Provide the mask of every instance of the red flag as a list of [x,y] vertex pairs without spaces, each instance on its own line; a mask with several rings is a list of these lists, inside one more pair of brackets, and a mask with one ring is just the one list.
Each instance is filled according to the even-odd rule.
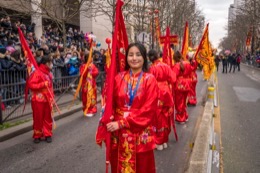
[[20,39],[21,45],[23,49],[25,57],[31,62],[35,69],[38,69],[38,66],[34,57],[27,43],[26,39],[25,39],[23,34],[20,28],[18,26],[18,30]]
[[186,56],[187,56],[189,44],[189,35],[188,22],[186,22],[185,27],[184,35],[183,38],[182,51],[182,55],[185,61],[186,60],[187,60]]
[[165,39],[163,53],[163,62],[167,64],[171,67],[172,67],[172,51],[170,45],[170,28],[168,27],[167,26]]
[[[33,55],[23,34],[20,28],[18,26],[18,31],[21,45],[23,49],[25,56],[29,62],[33,65],[36,70],[39,70],[39,68]],[[60,113],[60,110],[57,105],[54,99],[54,97],[52,93],[48,87],[47,88],[47,89],[50,94],[51,98],[47,98],[48,100],[49,102],[49,100],[53,101],[54,105],[55,105],[58,112]],[[24,108],[25,110],[26,101],[27,103],[28,89],[28,85],[26,81],[25,96],[25,102]],[[41,76],[42,79],[45,77]],[[51,104],[50,102],[49,104]]]
[[[116,20],[116,25],[118,25],[118,27],[117,29],[115,25],[115,27],[114,34],[117,34],[117,43],[116,48],[118,52],[119,64],[119,70],[120,72],[125,70],[125,52],[128,46],[128,39],[126,31],[125,25],[121,8],[122,7],[124,3],[120,0],[118,0],[117,4],[122,4],[121,6],[117,5],[116,9],[118,7],[120,8],[120,12],[118,12],[118,18],[115,19],[118,20],[118,24]],[[113,48],[114,43],[113,43],[112,44],[112,53],[114,49]],[[113,42],[114,42],[114,36],[113,37]],[[113,57],[113,54],[112,55]]]
[[[112,43],[112,54],[110,68],[109,68],[105,84],[105,92],[106,90],[105,97],[104,111],[100,120],[96,135],[96,140],[97,144],[101,145],[103,141],[105,141],[106,147],[106,172],[108,173],[108,168],[110,160],[110,151],[111,133],[107,132],[106,125],[107,123],[111,122],[111,116],[113,112],[113,97],[114,79],[118,71],[117,66],[119,67],[119,71],[123,71],[125,67],[125,51],[128,46],[128,42],[126,32],[123,16],[122,11],[121,9],[124,3],[120,0],[118,0],[116,6],[115,24]],[[116,60],[118,56],[118,61],[116,61]]]

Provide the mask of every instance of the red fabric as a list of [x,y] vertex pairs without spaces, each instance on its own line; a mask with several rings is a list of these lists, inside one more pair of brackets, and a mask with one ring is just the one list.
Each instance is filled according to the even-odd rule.
[[[128,46],[128,42],[127,37],[124,21],[122,11],[122,7],[124,3],[120,0],[117,0],[116,8],[115,21],[115,26],[113,35],[112,46],[112,51],[111,64],[109,70],[107,74],[107,78],[105,83],[106,91],[104,98],[105,96],[104,110],[104,112],[100,120],[96,135],[96,140],[97,144],[101,145],[102,141],[106,141],[106,161],[110,160],[110,148],[111,133],[108,133],[105,125],[111,121],[110,117],[113,113],[113,99],[114,81],[117,71],[117,65],[119,66],[121,71],[124,67],[122,66],[125,65],[125,60],[121,57],[124,57],[122,55],[125,51]],[[116,62],[116,57],[118,56],[119,58],[119,62]],[[106,166],[106,172],[108,171]]]
[[[129,103],[129,95],[127,91],[129,81],[134,80],[134,84],[133,89],[137,82],[139,74],[133,75],[131,80],[129,71],[125,71],[117,75],[115,79],[114,96],[115,103],[114,101],[115,120],[117,121],[122,120],[126,122],[124,123],[129,125],[129,130],[134,133],[141,137],[145,132],[143,131],[148,129],[146,128],[151,128],[152,123],[156,114],[158,102],[158,87],[155,79],[153,75],[147,73],[143,73],[143,76],[140,82],[138,90],[136,95],[133,101],[133,103],[130,109],[130,114],[125,119],[120,112],[125,112],[128,108],[127,104]],[[154,141],[152,137],[150,141],[146,141],[137,145],[137,152],[142,152],[150,150],[154,148]],[[152,134],[152,130],[149,134],[150,135]]]
[[31,104],[33,112],[33,128],[34,132],[33,134],[33,138],[38,138],[52,136],[52,120],[51,109],[48,103],[49,102],[44,102],[32,101]]
[[[186,121],[188,118],[188,114],[186,110],[186,104],[187,98],[189,91],[181,92],[183,91],[177,90],[175,85],[175,110],[176,108],[175,120],[179,122],[186,122]],[[177,81],[180,80],[186,80],[190,79],[190,75],[192,70],[192,68],[189,62],[183,61],[184,69],[184,71],[182,72],[180,67],[180,63],[176,63],[173,68],[173,72],[175,72],[177,77]]]
[[[52,99],[54,98],[53,87],[53,77],[49,69],[46,65],[41,64],[38,70],[35,70],[31,75],[28,80],[28,85],[32,92],[32,100],[35,101],[35,100],[41,102],[49,102],[49,103],[51,106],[53,101]],[[50,91],[50,93],[48,90],[46,85],[45,87],[45,83],[48,82],[49,86],[48,87]]]
[[[96,113],[97,111],[97,93],[96,78],[98,75],[98,71],[97,67],[93,64],[91,63],[88,68],[85,74],[84,75],[83,72],[85,68],[86,64],[83,64],[80,68],[80,75],[82,75],[83,73],[82,88],[82,104],[83,112],[85,111],[87,102],[88,88],[88,83],[91,83],[91,90],[93,91],[92,100],[91,98],[91,103],[87,111],[87,113]],[[87,77],[89,73],[93,76],[91,77]],[[87,82],[88,80],[92,80],[91,81]]]
[[188,103],[192,105],[196,105],[197,104],[196,91],[197,80],[197,76],[196,72],[198,64],[194,59],[191,64],[191,72],[190,76],[191,80],[191,86],[190,91],[188,95]]
[[[119,25],[117,35],[117,40],[118,42],[117,46],[119,61],[119,71],[121,72],[125,70],[125,52],[128,46],[128,37],[126,31],[125,25],[121,8],[120,9],[121,12],[119,12],[118,17],[119,20],[118,21]],[[121,0],[117,2],[120,3],[124,3]]]
[[[27,63],[27,67],[29,75],[30,75],[32,70],[32,65],[35,69],[39,70],[37,69],[39,68],[35,59],[32,53],[24,36],[21,29],[18,26],[18,31],[21,45],[24,53],[24,57],[26,58]],[[29,88],[27,80],[26,79],[25,94],[25,99],[23,111],[24,112],[26,105],[28,97]]]
[[186,102],[188,94],[188,92],[176,92],[175,97],[176,102],[175,103],[176,114],[175,115],[175,120],[179,122],[186,122],[186,121],[188,118],[188,114],[186,108]]
[[[128,85],[131,84],[133,85],[133,90],[135,89],[140,73],[130,76],[130,71],[126,71],[118,74],[115,79],[114,90],[114,121],[119,122],[120,129],[112,134],[112,142],[111,144],[112,148],[118,150],[118,161],[113,161],[118,163],[117,169],[112,164],[113,170],[118,169],[118,172],[121,172],[127,168],[127,164],[131,170],[135,170],[135,167],[133,167],[136,163],[136,170],[141,169],[138,164],[140,163],[135,161],[135,157],[140,153],[151,151],[155,148],[154,134],[152,124],[156,115],[158,100],[158,87],[155,79],[153,75],[144,72],[140,80],[140,83],[133,101],[132,106],[128,109],[129,100],[129,96]],[[129,112],[128,116],[124,117],[126,112]],[[149,172],[149,170],[145,170],[144,172]]]
[[169,139],[169,135],[171,131],[171,118],[172,114],[169,113],[172,108],[167,107],[159,108],[157,109],[159,110],[155,119],[155,126],[156,130],[155,139],[155,143],[158,145],[165,143],[167,143]]
[[1,105],[1,110],[5,111],[3,110],[5,110],[5,106],[2,102]]
[[191,89],[188,95],[188,103],[191,105],[196,105],[197,103],[196,92],[196,88],[197,82],[192,82],[191,85]]
[[33,64],[34,68],[38,69],[38,66],[36,61],[31,51],[25,38],[20,28],[18,26],[18,31],[20,39],[21,45],[23,49],[25,57]]
[[[150,151],[138,153],[136,155],[136,173],[156,173],[156,169],[155,162],[154,154],[153,150],[150,150]],[[118,165],[118,150],[112,150],[111,153],[111,172],[114,173],[122,173],[117,169]]]
[[[51,114],[52,110],[52,106],[54,95],[52,85],[53,87],[52,80],[53,78],[48,67],[46,65],[40,64],[39,69],[34,71],[31,75],[28,80],[28,85],[32,92],[32,101],[33,119],[34,123],[33,124],[34,133],[33,137],[38,138],[44,136],[52,136],[52,119]],[[46,86],[45,82],[48,82],[49,86],[48,85],[49,90],[49,92]]]
[[170,118],[171,120],[170,113],[170,109],[172,112],[172,108],[174,104],[173,99],[172,92],[169,85],[174,86],[176,79],[175,73],[173,73],[170,67],[166,64],[157,60],[151,65],[150,69],[150,73],[154,75],[157,81],[158,85],[158,89],[159,95],[158,94],[159,102],[158,109],[154,125],[156,129],[156,144],[160,144],[168,142],[168,136],[170,132],[171,128],[171,123]]

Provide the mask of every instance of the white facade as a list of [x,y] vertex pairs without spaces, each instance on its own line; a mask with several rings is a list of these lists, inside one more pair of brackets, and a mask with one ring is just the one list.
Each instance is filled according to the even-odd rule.
[[[93,33],[96,37],[96,42],[100,42],[101,43],[101,47],[98,49],[103,48],[107,48],[107,45],[105,41],[107,37],[108,38],[112,39],[112,24],[108,16],[104,15],[98,15],[94,17],[89,16],[88,14],[92,14],[92,10],[87,7],[88,4],[84,3],[81,7],[82,9],[80,12],[80,30],[84,32],[84,33],[89,32],[87,33],[93,32]],[[90,9],[87,12],[83,10],[84,8],[86,9]]]
[[35,27],[34,29],[36,38],[40,38],[42,35],[42,11],[38,4],[42,3],[41,2],[41,0],[32,0],[31,2],[32,10],[36,13],[32,13],[31,20],[32,18],[32,23],[35,23]]
[[229,23],[230,22],[235,19],[235,16],[236,12],[234,4],[231,4],[229,8],[228,19]]

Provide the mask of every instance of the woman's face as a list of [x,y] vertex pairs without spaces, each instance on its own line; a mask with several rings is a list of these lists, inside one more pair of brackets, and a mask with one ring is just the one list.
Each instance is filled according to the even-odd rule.
[[132,70],[135,71],[141,71],[144,63],[144,59],[139,49],[135,46],[134,46],[130,48],[127,56],[127,62]]

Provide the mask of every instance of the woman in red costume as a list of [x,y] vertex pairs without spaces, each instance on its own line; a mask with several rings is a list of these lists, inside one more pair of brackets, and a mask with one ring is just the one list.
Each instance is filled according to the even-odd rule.
[[167,148],[168,137],[171,130],[171,116],[173,112],[173,107],[174,105],[171,87],[172,85],[173,87],[176,80],[175,72],[174,74],[171,69],[168,65],[164,63],[159,60],[158,53],[154,50],[150,50],[148,53],[149,60],[153,63],[150,67],[150,73],[154,75],[157,81],[159,89],[159,93],[158,98],[159,99],[158,106],[158,110],[157,115],[155,121],[156,132],[155,141],[157,145],[157,150],[162,150],[163,148]]
[[181,53],[178,50],[176,53],[175,51],[174,58],[175,64],[172,69],[173,69],[173,71],[176,75],[177,80],[176,81],[174,90],[175,94],[175,107],[176,111],[175,118],[176,122],[183,124],[188,121],[188,114],[186,108],[188,94],[190,90],[190,86],[191,82],[190,78],[191,70],[191,66],[189,62],[183,60]]
[[197,76],[196,72],[198,64],[196,60],[192,58],[192,55],[190,58],[191,69],[191,73],[190,77],[191,79],[191,87],[190,91],[188,95],[188,104],[194,106],[196,106],[197,102],[196,93],[197,77]]
[[28,85],[31,90],[32,94],[31,107],[32,105],[33,115],[33,128],[34,132],[33,136],[34,140],[35,143],[39,143],[41,139],[41,137],[45,137],[45,139],[48,143],[52,142],[52,105],[54,97],[53,90],[53,77],[51,71],[51,70],[53,66],[52,59],[51,55],[47,56],[43,56],[40,62],[39,66],[39,70],[34,71],[29,78]]
[[[97,91],[96,80],[95,80],[98,74],[98,70],[96,66],[91,61],[90,65],[89,63],[87,69],[84,74],[83,73],[85,68],[87,64],[86,63],[81,66],[80,69],[80,75],[83,75],[82,85],[82,97],[83,111],[84,115],[88,117],[92,117],[97,111]],[[89,54],[86,54],[84,58],[85,60],[85,62],[87,62],[89,57]]]
[[156,115],[158,100],[158,86],[155,77],[151,74],[147,73],[148,69],[148,65],[145,47],[139,43],[133,43],[128,46],[126,53],[126,66],[125,71],[120,73],[115,77],[114,98],[114,118],[112,122],[107,124],[107,131],[112,132],[111,168],[113,173],[129,172],[138,173],[156,173],[154,155],[153,151],[155,147],[154,135],[152,127],[152,124]]

